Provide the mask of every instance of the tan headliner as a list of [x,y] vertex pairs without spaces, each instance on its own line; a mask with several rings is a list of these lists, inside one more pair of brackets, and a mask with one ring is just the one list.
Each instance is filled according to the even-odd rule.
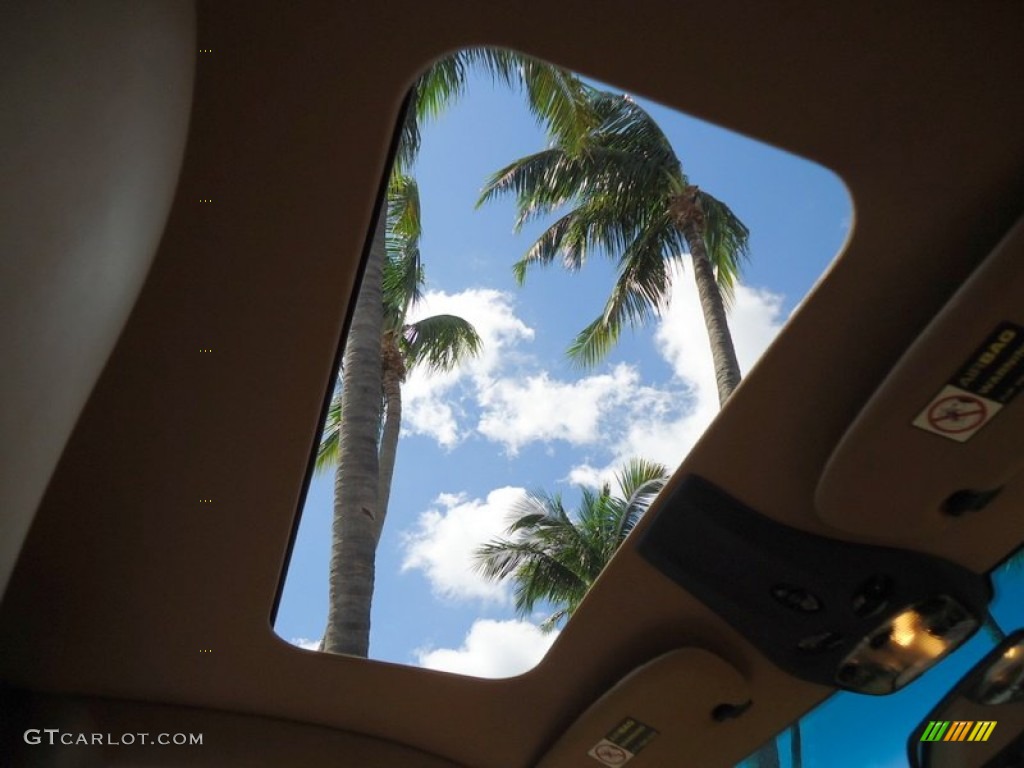
[[[693,764],[730,765],[826,693],[783,675],[722,622],[625,550],[541,665],[520,679],[488,681],[298,651],[275,638],[267,623],[345,310],[338,302],[351,285],[400,99],[411,78],[433,57],[458,46],[483,43],[513,46],[800,154],[834,169],[848,184],[856,209],[855,231],[847,251],[747,380],[686,464],[767,514],[809,529],[821,529],[812,500],[822,467],[856,413],[917,334],[1020,214],[1024,161],[1023,51],[1019,5],[993,2],[982,13],[961,4],[787,4],[643,2],[624,14],[620,3],[584,2],[490,4],[437,0],[432,3],[199,3],[198,44],[216,53],[198,64],[191,128],[178,190],[159,252],[137,305],[64,453],[36,519],[0,615],[0,675],[27,688],[232,710],[326,725],[404,743],[464,765],[513,768],[529,765],[614,681],[661,652],[692,643],[713,650],[747,676],[756,703],[725,748]],[[1019,481],[992,512],[920,545],[980,569],[996,562],[1024,532],[1008,510],[1022,507]]]

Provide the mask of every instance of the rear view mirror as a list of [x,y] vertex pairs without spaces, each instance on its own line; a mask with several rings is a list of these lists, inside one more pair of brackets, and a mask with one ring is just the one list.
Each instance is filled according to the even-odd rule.
[[914,768],[1024,768],[1024,628],[1008,636],[967,673],[912,732],[908,744],[909,764]]

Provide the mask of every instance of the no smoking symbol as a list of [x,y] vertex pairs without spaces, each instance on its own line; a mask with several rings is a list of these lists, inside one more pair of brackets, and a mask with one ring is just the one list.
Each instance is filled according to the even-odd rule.
[[929,409],[927,417],[929,425],[937,431],[952,434],[964,433],[975,429],[984,423],[988,415],[988,409],[983,401],[975,397],[960,395],[953,395],[939,400]]
[[628,757],[624,750],[616,746],[605,743],[598,746],[594,752],[595,756],[610,766],[615,766],[620,765],[626,762]]

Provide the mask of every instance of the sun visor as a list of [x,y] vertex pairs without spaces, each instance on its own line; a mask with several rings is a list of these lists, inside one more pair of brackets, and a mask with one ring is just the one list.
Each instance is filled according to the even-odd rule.
[[902,357],[845,434],[827,463],[816,491],[816,512],[826,524],[848,532],[893,540],[914,540],[938,533],[959,518],[1010,501],[1001,491],[1024,467],[1024,227],[1022,219],[957,292]]

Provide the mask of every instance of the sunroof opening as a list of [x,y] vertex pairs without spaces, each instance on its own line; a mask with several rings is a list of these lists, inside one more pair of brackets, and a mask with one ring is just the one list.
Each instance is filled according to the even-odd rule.
[[506,677],[526,672],[542,658],[605,563],[719,410],[721,402],[779,332],[790,313],[839,251],[850,228],[852,209],[845,187],[832,172],[805,160],[620,91],[507,51],[473,48],[440,60],[415,85],[387,188],[387,227],[377,233],[338,373],[319,455],[303,508],[274,630],[298,646],[483,677]]

